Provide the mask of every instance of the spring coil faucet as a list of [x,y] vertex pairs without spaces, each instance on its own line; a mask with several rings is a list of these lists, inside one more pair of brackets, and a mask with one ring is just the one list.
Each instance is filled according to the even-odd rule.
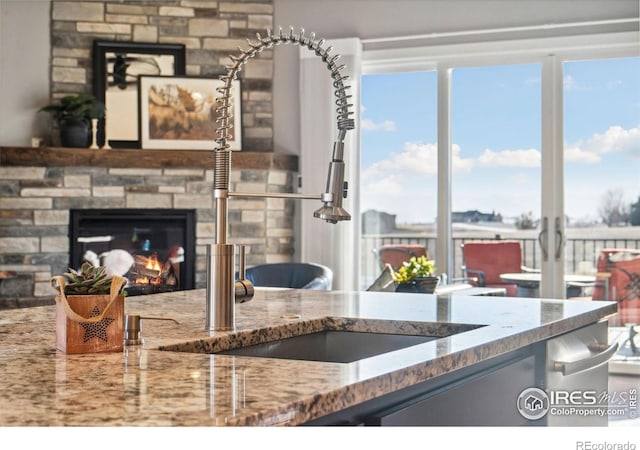
[[[244,246],[241,251],[240,280],[235,281],[234,246],[227,243],[228,213],[228,197],[271,197],[321,200],[324,205],[314,212],[314,216],[332,223],[351,219],[350,215],[342,206],[342,200],[347,196],[347,185],[344,179],[344,141],[347,131],[355,128],[349,101],[350,96],[345,92],[350,87],[344,84],[348,77],[341,74],[345,66],[336,64],[341,55],[331,55],[332,47],[323,47],[325,39],[315,39],[315,32],[306,36],[302,28],[297,35],[292,26],[286,35],[281,28],[276,35],[269,28],[265,37],[256,32],[257,42],[246,39],[250,49],[246,50],[239,47],[239,55],[229,55],[233,64],[226,66],[227,73],[218,77],[224,84],[216,90],[221,96],[217,98],[218,127],[216,131],[218,136],[214,153],[214,195],[216,207],[216,222],[215,243],[207,247],[207,285],[206,328],[210,331],[227,331],[235,328],[235,304],[250,300],[253,295],[253,287],[244,275]],[[230,193],[231,151],[227,142],[230,137],[230,120],[232,116],[231,87],[243,65],[258,53],[280,43],[294,43],[311,50],[325,62],[333,80],[337,118],[337,136],[334,142],[332,158],[329,167],[325,193],[310,195],[290,193]]]

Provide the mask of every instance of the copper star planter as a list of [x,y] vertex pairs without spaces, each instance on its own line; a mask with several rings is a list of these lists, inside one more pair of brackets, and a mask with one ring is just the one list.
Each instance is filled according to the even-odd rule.
[[114,277],[109,295],[64,295],[64,281],[58,277],[54,277],[58,283],[56,301],[56,350],[69,354],[105,352],[115,352],[123,350],[124,327],[124,296],[119,295],[122,286],[127,280],[120,277]]

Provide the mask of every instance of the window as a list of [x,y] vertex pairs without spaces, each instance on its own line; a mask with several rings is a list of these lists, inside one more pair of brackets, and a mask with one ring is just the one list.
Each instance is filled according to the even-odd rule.
[[362,83],[361,141],[361,185],[359,191],[362,216],[364,265],[368,274],[362,281],[365,288],[379,270],[377,261],[369,256],[383,243],[391,243],[395,240],[404,241],[405,237],[428,230],[435,236],[434,223],[437,212],[436,82],[436,72],[408,72],[363,76]]
[[[638,53],[637,33],[557,38],[553,40],[529,40],[432,47],[396,51],[380,50],[363,54],[362,105],[362,146],[361,209],[363,216],[361,285],[365,285],[380,272],[371,249],[386,243],[423,243],[436,260],[440,272],[459,277],[461,265],[460,243],[467,239],[515,238],[523,242],[523,265],[541,269],[543,295],[564,296],[564,273],[575,273],[580,258],[593,259],[595,254],[573,256],[577,245],[570,229],[564,237],[564,226],[554,228],[554,218],[563,217],[572,225],[586,207],[596,210],[599,199],[608,190],[593,180],[605,179],[605,172],[582,158],[595,158],[621,175],[612,177],[625,184],[624,204],[627,209],[640,209],[640,178],[632,176],[639,160],[640,97],[638,59],[627,57]],[[413,185],[412,174],[419,173],[427,159],[436,167],[439,155],[451,160],[450,173],[440,174],[446,182],[436,183],[437,173],[427,174],[424,170]],[[538,242],[542,223],[548,223],[549,257],[544,257]],[[407,202],[405,187],[410,187],[416,198],[410,213],[403,213],[400,202]],[[430,139],[433,129],[442,137],[437,153],[417,153],[419,145],[436,147],[439,139]],[[376,214],[377,228],[367,226],[367,216],[373,208],[390,215]],[[581,90],[580,82],[595,85],[596,80],[603,90],[596,92]],[[421,135],[404,133],[415,129],[416,122],[424,124]],[[430,79],[417,84],[408,81],[422,76]],[[429,200],[433,189],[437,189],[437,201]],[[637,235],[629,245],[640,246]],[[449,223],[437,217],[451,217]],[[393,85],[393,96],[386,92]],[[437,219],[440,229],[432,224]]]
[[606,247],[626,247],[639,248],[640,226],[640,177],[638,171],[640,164],[640,58],[621,58],[564,62],[564,118],[565,214],[567,242],[565,265],[568,272],[584,272],[595,271],[596,261],[600,249]]

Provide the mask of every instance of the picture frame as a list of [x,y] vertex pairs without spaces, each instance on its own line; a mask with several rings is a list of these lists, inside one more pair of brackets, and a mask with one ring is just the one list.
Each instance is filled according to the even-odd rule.
[[[217,99],[220,95],[216,89],[224,84],[219,78],[190,77],[139,76],[139,95],[140,141],[143,149],[171,149],[214,150],[218,136],[216,130],[220,125],[216,122]],[[242,145],[241,108],[241,86],[239,80],[233,80],[231,89],[232,107],[232,127],[230,131],[231,138],[227,140],[231,150],[241,150]]]
[[140,148],[138,124],[138,76],[145,75],[180,76],[186,73],[186,53],[184,44],[164,44],[117,41],[94,40],[92,49],[93,75],[93,92],[95,97],[104,102],[106,110],[105,119],[101,119],[98,124],[98,144],[118,148]]

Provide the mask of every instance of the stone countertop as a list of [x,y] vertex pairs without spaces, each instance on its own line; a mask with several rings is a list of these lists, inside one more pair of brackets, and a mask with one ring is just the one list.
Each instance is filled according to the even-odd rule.
[[0,311],[0,418],[0,426],[157,426],[296,425],[473,364],[597,321],[616,312],[615,302],[545,300],[498,297],[437,296],[421,294],[257,289],[253,301],[236,306],[236,332],[265,336],[282,328],[328,322],[356,322],[374,328],[389,321],[430,322],[437,328],[448,323],[468,329],[470,325],[486,325],[462,333],[351,363],[331,363],[163,351],[159,347],[194,347],[188,342],[199,341],[196,346],[209,345],[211,340],[230,338],[229,333],[204,331],[205,290],[196,290],[126,298],[126,314],[174,318],[180,322],[142,320],[143,346],[125,347],[125,352],[66,355],[55,350],[55,306]]

